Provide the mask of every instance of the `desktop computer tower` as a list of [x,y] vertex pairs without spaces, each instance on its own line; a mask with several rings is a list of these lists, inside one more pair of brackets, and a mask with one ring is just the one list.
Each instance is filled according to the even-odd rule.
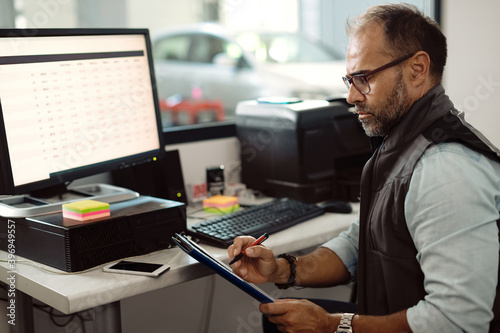
[[0,249],[6,251],[8,247],[8,226],[15,224],[15,243],[16,255],[69,272],[82,271],[112,261],[128,257],[141,255],[168,248],[173,245],[171,238],[173,234],[186,230],[186,208],[183,203],[146,196],[141,196],[137,198],[110,204],[110,216],[88,221],[81,221],[64,218],[61,212],[24,218],[10,218],[0,217]]
[[242,169],[241,174],[242,181],[248,188],[261,191],[268,195],[276,197],[288,197],[311,203],[332,199],[356,201],[359,195],[359,184],[362,168],[371,155],[369,140],[359,122],[356,114],[349,111],[349,106],[344,100],[330,101],[318,100],[267,102],[262,103],[256,100],[239,102],[236,112],[236,130],[240,145]]

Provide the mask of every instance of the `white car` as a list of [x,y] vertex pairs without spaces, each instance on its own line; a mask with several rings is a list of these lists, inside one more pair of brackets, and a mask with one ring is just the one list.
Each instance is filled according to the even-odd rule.
[[345,60],[338,56],[320,44],[309,41],[297,34],[278,32],[257,32],[229,33],[221,25],[210,23],[201,23],[194,26],[159,32],[152,34],[153,53],[159,94],[159,99],[199,99],[218,100],[223,103],[226,118],[233,116],[237,103],[241,101],[270,96],[297,97],[304,99],[320,99],[345,96],[347,90],[341,78],[345,73]]

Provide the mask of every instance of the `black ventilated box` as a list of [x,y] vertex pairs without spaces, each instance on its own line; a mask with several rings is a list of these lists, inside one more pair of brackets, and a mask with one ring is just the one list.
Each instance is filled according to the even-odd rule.
[[0,249],[7,251],[7,228],[8,220],[14,221],[15,227],[15,246],[17,255],[69,272],[81,271],[105,263],[122,258],[144,254],[172,247],[171,237],[174,233],[186,230],[186,208],[184,203],[177,202],[146,196],[142,196],[135,199],[110,204],[110,216],[85,222],[63,218],[62,212],[26,218],[0,218]]

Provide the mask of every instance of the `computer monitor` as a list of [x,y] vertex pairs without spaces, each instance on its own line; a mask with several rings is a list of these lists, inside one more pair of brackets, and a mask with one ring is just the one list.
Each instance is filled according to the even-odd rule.
[[149,33],[147,29],[0,29],[0,194],[14,195],[31,193],[52,188],[63,188],[69,181],[153,160],[162,156],[164,148]]

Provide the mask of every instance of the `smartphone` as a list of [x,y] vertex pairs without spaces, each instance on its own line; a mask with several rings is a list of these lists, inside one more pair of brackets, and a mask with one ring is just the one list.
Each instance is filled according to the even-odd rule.
[[169,265],[141,262],[123,261],[119,261],[119,262],[107,265],[103,267],[103,272],[117,273],[139,275],[156,277],[167,271],[170,267]]

